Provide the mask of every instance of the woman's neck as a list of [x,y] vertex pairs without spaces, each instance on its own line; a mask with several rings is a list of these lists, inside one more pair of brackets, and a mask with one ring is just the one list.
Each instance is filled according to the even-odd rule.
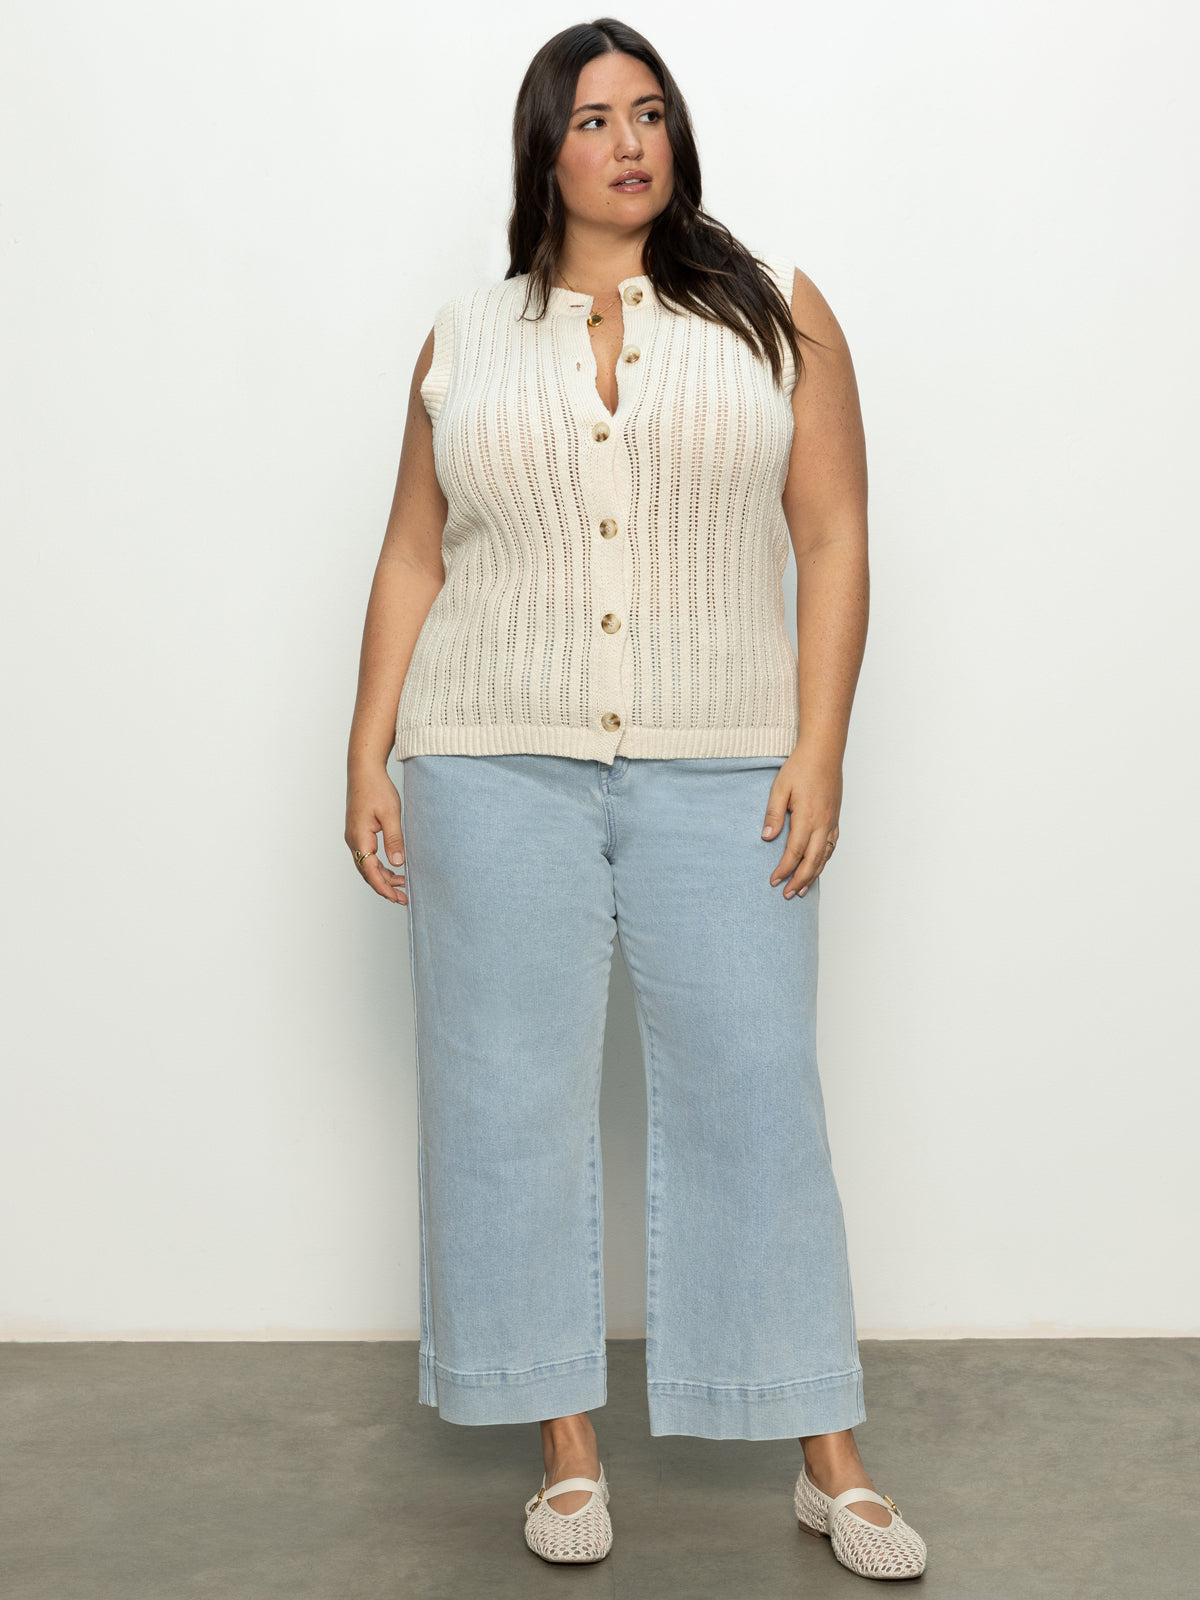
[[644,275],[642,252],[645,234],[615,238],[606,230],[569,230],[559,255],[557,278],[577,292],[593,294],[611,292],[624,279]]

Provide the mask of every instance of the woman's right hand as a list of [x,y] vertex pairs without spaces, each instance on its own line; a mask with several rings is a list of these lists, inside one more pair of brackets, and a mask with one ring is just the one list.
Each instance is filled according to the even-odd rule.
[[[401,802],[399,794],[385,769],[352,770],[348,784],[345,841],[352,852],[363,852],[362,862],[355,857],[358,872],[377,894],[396,903],[408,904],[404,873],[390,869],[388,860],[403,868],[405,851],[401,822]],[[386,859],[378,854],[378,837],[381,832]]]

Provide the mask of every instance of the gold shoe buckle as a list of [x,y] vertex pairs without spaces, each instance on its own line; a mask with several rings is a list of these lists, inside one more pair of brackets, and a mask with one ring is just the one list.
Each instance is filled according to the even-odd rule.
[[882,1496],[894,1514],[900,1515],[900,1511],[899,1508],[891,1498],[885,1492]]

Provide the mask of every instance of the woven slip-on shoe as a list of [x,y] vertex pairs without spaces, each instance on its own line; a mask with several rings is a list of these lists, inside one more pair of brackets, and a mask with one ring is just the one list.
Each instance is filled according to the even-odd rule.
[[[572,1476],[547,1487],[545,1472],[538,1493],[526,1503],[525,1539],[530,1549],[547,1561],[581,1563],[598,1561],[607,1555],[613,1543],[613,1533],[608,1509],[609,1489],[602,1463],[598,1480]],[[573,1490],[591,1490],[590,1499],[579,1510],[566,1514],[560,1513],[548,1503],[551,1497]]]
[[[834,1555],[848,1569],[867,1578],[895,1579],[919,1576],[925,1569],[928,1549],[920,1536],[903,1518],[892,1499],[865,1488],[852,1488],[834,1497],[826,1496],[809,1478],[803,1465],[795,1486],[794,1507],[800,1525],[805,1531],[830,1538]],[[849,1509],[853,1502],[867,1500],[889,1507],[892,1521],[882,1528]]]

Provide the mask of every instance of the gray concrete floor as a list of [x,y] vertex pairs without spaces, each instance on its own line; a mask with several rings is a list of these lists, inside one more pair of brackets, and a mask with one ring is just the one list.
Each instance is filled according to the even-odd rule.
[[[81,1343],[0,1345],[0,1592],[5,1600],[267,1600],[530,1600],[563,1595],[641,1600],[737,1600],[864,1595],[882,1587],[839,1566],[828,1544],[798,1530],[790,1499],[802,1455],[798,1441],[720,1441],[647,1435],[643,1341],[609,1342],[609,1404],[592,1414],[611,1487],[615,1548],[601,1564],[571,1568],[544,1563],[523,1544],[523,1504],[541,1481],[538,1425],[462,1428],[417,1405],[415,1343]],[[1195,1600],[1200,1591],[1197,1461],[1200,1339],[861,1341],[868,1417],[854,1432],[869,1473],[927,1541],[926,1574],[895,1586],[942,1600]]]

